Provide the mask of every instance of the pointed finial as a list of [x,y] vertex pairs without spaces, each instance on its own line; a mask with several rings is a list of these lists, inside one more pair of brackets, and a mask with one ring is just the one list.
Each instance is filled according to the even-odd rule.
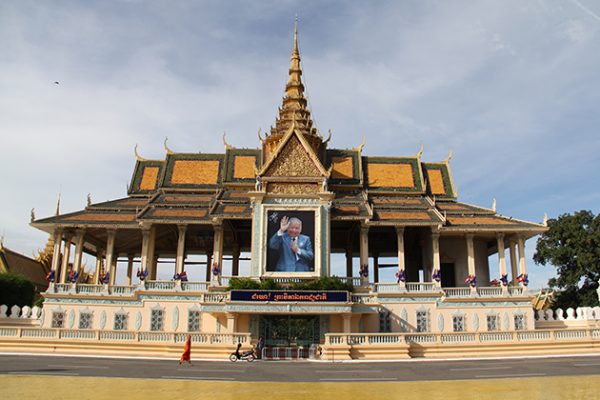
[[35,208],[32,208],[31,211],[30,218],[30,222],[34,222],[36,218],[35,215]]
[[447,158],[444,160],[447,164],[452,158],[453,154],[452,149],[449,148]]
[[548,225],[548,217],[547,213],[544,213],[543,221],[543,225],[547,227]]
[[261,144],[264,144],[264,140],[261,136],[261,132],[262,128],[259,128],[258,133],[258,138]]
[[87,205],[88,207],[91,206],[92,202],[91,197],[91,193],[88,193],[87,196]]
[[139,145],[135,144],[134,149],[134,153],[137,161],[145,161],[147,160],[140,156],[137,150],[138,146]]
[[417,154],[417,157],[420,158],[421,158],[422,155],[424,151],[424,146],[422,142],[420,145],[420,148]]
[[234,146],[231,146],[231,145],[227,143],[226,138],[226,133],[225,130],[222,137],[223,143],[226,149],[230,149]]
[[366,135],[363,135],[362,138],[361,142],[355,149],[356,151],[361,152],[364,147],[366,143]]
[[55,215],[58,216],[60,215],[60,206],[61,194],[59,191],[58,198],[56,208]]
[[167,154],[169,155],[175,153],[168,147],[167,143],[168,141],[168,137],[165,137],[164,144],[164,148]]
[[294,34],[294,51],[295,53],[299,53],[298,46],[298,15],[297,13],[295,17]]
[[492,205],[491,209],[495,212],[496,212],[496,198],[493,198]]
[[330,128],[328,131],[328,135],[329,134],[327,139],[323,142],[323,144],[327,144],[331,139],[332,137],[332,133]]

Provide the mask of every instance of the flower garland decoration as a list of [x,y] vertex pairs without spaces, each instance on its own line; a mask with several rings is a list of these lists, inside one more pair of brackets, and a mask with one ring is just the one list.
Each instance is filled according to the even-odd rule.
[[215,276],[219,276],[221,271],[220,272],[219,264],[217,262],[213,262],[212,267],[212,275]]
[[469,274],[465,280],[465,282],[466,284],[472,286],[470,287],[475,287],[476,285],[476,276],[474,275]]
[[72,270],[71,270],[68,275],[68,278],[71,283],[76,283],[78,279],[79,275],[79,271],[75,272]]
[[140,281],[144,281],[148,274],[148,272],[149,271],[145,270],[138,269],[136,274]]
[[188,280],[187,273],[184,271],[182,271],[180,275],[179,273],[179,279],[183,282],[187,282]]
[[369,264],[365,264],[361,265],[359,273],[361,277],[367,278],[369,276],[368,265]]
[[502,274],[501,278],[500,279],[501,284],[502,282],[502,286],[507,286],[508,284],[508,279],[507,274]]
[[529,281],[528,276],[528,274],[520,274],[517,278],[518,282],[521,282],[524,286],[528,286]]
[[400,270],[398,270],[395,275],[397,279],[397,283],[404,282],[406,281],[406,274],[404,269]]
[[55,270],[51,270],[47,273],[46,278],[46,280],[49,282],[54,283],[55,281]]
[[440,282],[441,280],[441,271],[439,269],[435,269],[432,273],[432,280],[434,280],[436,282]]
[[108,284],[110,280],[110,276],[109,272],[105,272],[107,273],[102,273],[100,276],[100,283],[104,284]]

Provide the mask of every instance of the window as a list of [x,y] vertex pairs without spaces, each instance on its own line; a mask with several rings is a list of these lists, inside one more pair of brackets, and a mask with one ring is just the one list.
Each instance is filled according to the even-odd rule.
[[188,332],[196,332],[200,331],[200,311],[189,311],[188,314]]
[[151,323],[150,330],[153,331],[162,331],[163,329],[164,321],[163,310],[152,310],[151,313]]
[[417,327],[416,325],[417,332],[428,332],[429,330],[428,312],[426,311],[417,311]]
[[523,314],[518,314],[514,315],[514,329],[517,330],[526,330],[526,324],[525,315]]
[[379,312],[379,332],[391,332],[391,320],[389,311],[383,311]]
[[115,330],[127,330],[127,326],[128,318],[127,314],[119,313],[121,314],[115,314],[114,329]]
[[92,327],[92,314],[88,312],[82,312],[81,314],[80,312],[79,323],[79,329],[91,329]]
[[456,332],[464,332],[465,330],[465,316],[463,315],[457,315],[453,316],[453,331]]
[[488,315],[486,319],[487,319],[487,330],[490,331],[498,331],[499,329],[499,319],[497,315]]
[[63,328],[64,326],[64,312],[53,312],[52,317],[52,328]]

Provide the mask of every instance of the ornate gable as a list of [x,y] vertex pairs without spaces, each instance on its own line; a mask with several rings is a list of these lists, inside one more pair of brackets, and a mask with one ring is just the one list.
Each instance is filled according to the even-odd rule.
[[273,159],[271,164],[265,171],[264,176],[281,177],[323,177],[323,169],[316,165],[314,158],[310,156],[309,151],[302,145],[297,135],[292,135],[287,142],[283,143],[280,150]]

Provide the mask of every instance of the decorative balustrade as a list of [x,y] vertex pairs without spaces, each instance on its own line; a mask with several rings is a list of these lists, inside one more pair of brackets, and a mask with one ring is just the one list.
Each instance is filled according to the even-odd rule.
[[99,294],[105,291],[105,286],[103,285],[80,284],[77,284],[76,287],[76,291],[77,293],[86,294]]
[[209,283],[207,282],[181,282],[181,287],[183,291],[198,292],[203,292],[208,291]]
[[579,307],[575,309],[569,307],[566,311],[559,308],[555,310],[547,309],[549,310],[536,310],[535,315],[535,320],[540,321],[600,321],[600,305],[595,307]]
[[351,300],[353,303],[366,304],[377,304],[378,300],[376,295],[366,294],[352,294],[351,296]]
[[465,288],[444,288],[443,291],[446,297],[450,298],[459,297],[471,297],[472,293],[471,288],[467,287],[463,287]]
[[406,282],[406,290],[409,292],[424,292],[431,293],[438,292],[441,290],[439,286],[435,283],[429,282],[418,282],[414,283],[410,282]]
[[112,285],[114,286],[110,286],[110,293],[114,295],[129,296],[134,294],[136,289],[137,289],[137,286],[127,285]]
[[581,340],[586,338],[593,341],[600,340],[600,328],[592,329],[566,329],[523,331],[489,332],[482,332],[426,333],[402,333],[392,334],[370,333],[361,333],[343,334],[337,333],[325,334],[325,346],[332,345],[362,345],[367,344],[376,346],[402,343],[426,344],[431,343],[455,343],[528,342],[542,342],[553,343],[557,341],[568,341]]
[[229,300],[229,293],[207,293],[202,296],[202,298],[203,302],[210,303],[222,303]]
[[477,287],[477,294],[483,297],[499,297],[504,295],[503,288],[501,287]]
[[511,296],[520,295],[524,294],[526,287],[520,286],[509,286],[508,289],[508,291]]
[[176,287],[176,281],[146,281],[145,284],[145,289],[149,291],[175,291]]

